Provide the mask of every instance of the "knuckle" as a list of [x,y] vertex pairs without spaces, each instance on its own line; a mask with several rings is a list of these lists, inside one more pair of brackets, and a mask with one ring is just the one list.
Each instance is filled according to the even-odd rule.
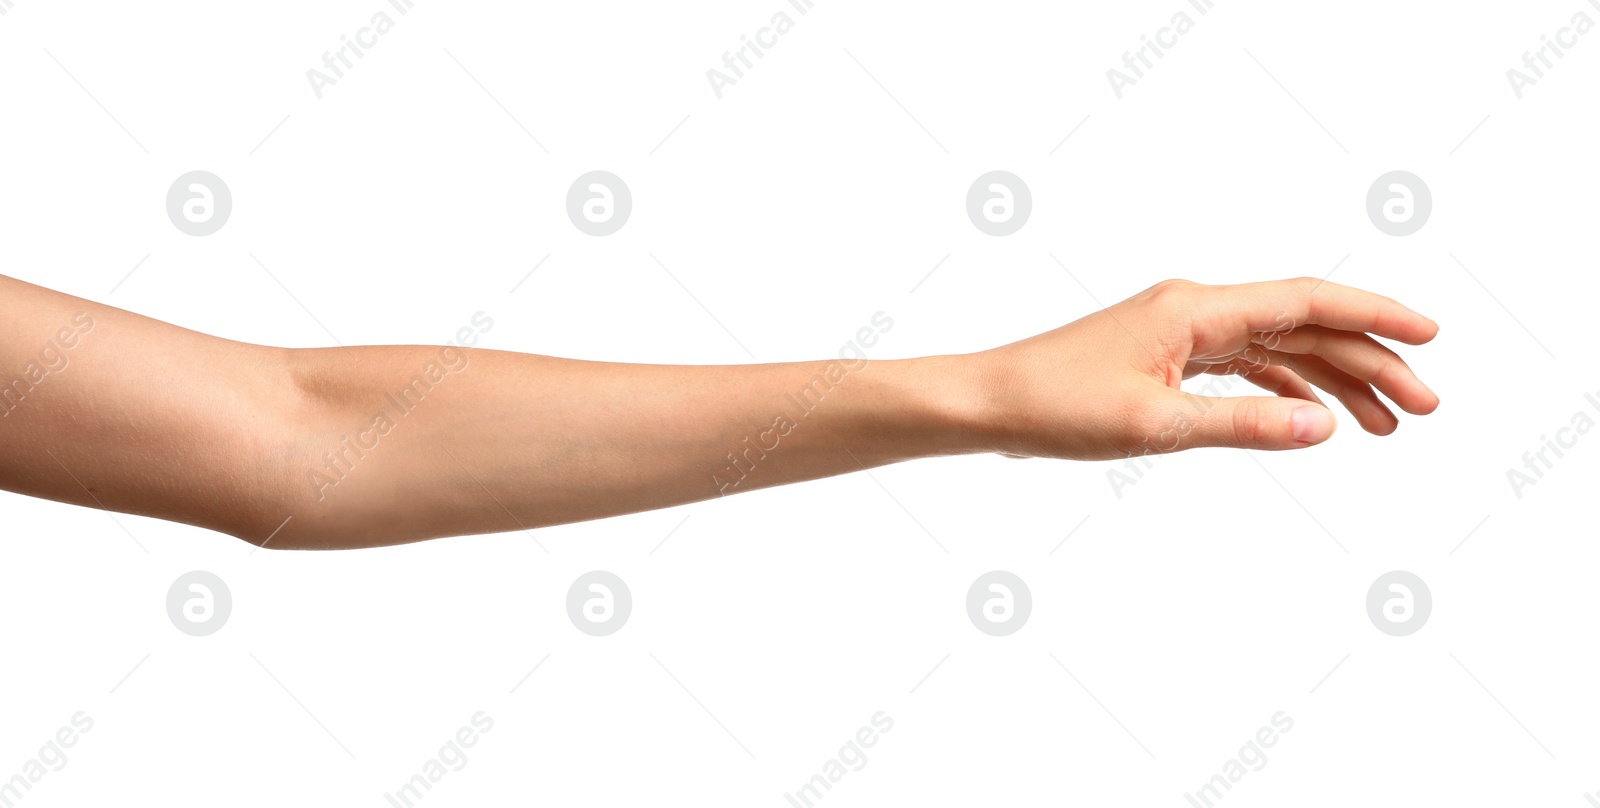
[[1173,303],[1190,298],[1199,285],[1191,281],[1183,279],[1168,279],[1159,282],[1149,288],[1146,293],[1151,300],[1164,303]]
[[1264,442],[1267,437],[1262,406],[1257,401],[1242,401],[1233,408],[1232,417],[1233,421],[1232,426],[1236,438],[1242,445],[1258,445]]
[[1368,384],[1377,384],[1386,380],[1404,366],[1404,362],[1391,352],[1383,355],[1373,364],[1370,370],[1362,380]]

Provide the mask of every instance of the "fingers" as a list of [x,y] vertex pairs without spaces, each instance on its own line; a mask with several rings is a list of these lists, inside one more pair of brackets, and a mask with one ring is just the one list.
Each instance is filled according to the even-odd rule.
[[1271,364],[1288,368],[1310,383],[1334,395],[1351,413],[1366,431],[1379,435],[1389,435],[1398,427],[1398,420],[1390,409],[1378,398],[1371,385],[1334,366],[1320,357],[1313,355],[1301,355],[1272,351],[1262,351]]
[[1291,397],[1231,397],[1217,398],[1193,395],[1168,388],[1163,398],[1170,428],[1158,438],[1158,447],[1165,451],[1203,447],[1224,447],[1269,450],[1284,450],[1302,448],[1320,443],[1332,435],[1335,428],[1335,417],[1326,407]]
[[1253,364],[1247,359],[1240,359],[1232,362],[1207,369],[1206,373],[1216,375],[1236,375],[1267,391],[1279,396],[1299,399],[1319,404],[1323,403],[1311,384],[1286,367],[1267,364]]
[[1323,403],[1312,390],[1312,384],[1334,395],[1352,414],[1365,430],[1380,435],[1390,434],[1398,427],[1398,421],[1391,410],[1378,398],[1370,384],[1316,355],[1299,355],[1281,351],[1270,351],[1259,345],[1248,350],[1245,356],[1223,365],[1213,367],[1205,372],[1220,375],[1239,375],[1260,387],[1281,396]]
[[1206,316],[1202,321],[1226,328],[1254,332],[1287,330],[1308,325],[1319,325],[1344,331],[1367,332],[1409,344],[1427,343],[1438,333],[1437,323],[1387,297],[1315,278],[1301,278],[1214,288],[1214,292],[1201,296],[1200,307]]
[[1368,334],[1411,344],[1424,344],[1437,336],[1437,323],[1387,297],[1314,278],[1214,287],[1170,280],[1152,287],[1137,301],[1151,304],[1158,318],[1186,324],[1190,342],[1185,353],[1173,351],[1185,377],[1197,372],[1240,375],[1277,397],[1211,398],[1178,391],[1171,368],[1156,380],[1165,384],[1150,402],[1150,423],[1159,427],[1156,437],[1144,436],[1144,444],[1163,452],[1202,446],[1221,446],[1277,450],[1315,445],[1329,438],[1336,427],[1332,412],[1320,403],[1313,386],[1335,395],[1366,431],[1383,436],[1394,432],[1399,421],[1377,393],[1381,391],[1406,412],[1425,415],[1435,410],[1440,400],[1395,353]]
[[1372,385],[1408,413],[1423,415],[1433,412],[1439,404],[1438,396],[1425,385],[1396,353],[1367,335],[1312,325],[1283,332],[1275,332],[1258,335],[1257,344],[1281,353],[1319,356],[1334,367],[1363,383]]

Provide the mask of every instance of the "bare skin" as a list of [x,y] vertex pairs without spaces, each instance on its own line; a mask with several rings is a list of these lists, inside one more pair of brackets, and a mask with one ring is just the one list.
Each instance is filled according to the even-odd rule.
[[[978,353],[899,360],[849,359],[732,366],[681,366],[602,363],[474,348],[387,346],[294,350],[228,341],[0,276],[0,488],[36,497],[188,523],[280,549],[356,548],[561,524],[659,508],[931,456],[982,453],[1092,461],[1205,447],[1293,450],[1328,440],[1335,422],[1312,388],[1333,394],[1368,432],[1390,434],[1398,420],[1377,393],[1412,415],[1432,413],[1439,401],[1398,356],[1370,335],[1418,346],[1435,337],[1437,324],[1388,298],[1312,278],[1227,286],[1168,281],[1056,330]],[[1269,396],[1212,398],[1181,392],[1179,381],[1201,373],[1242,375]]]

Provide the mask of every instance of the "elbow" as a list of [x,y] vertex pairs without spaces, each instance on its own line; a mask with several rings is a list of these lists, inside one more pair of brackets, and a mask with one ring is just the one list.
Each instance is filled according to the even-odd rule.
[[310,366],[319,362],[321,352],[266,347],[270,357],[264,364],[272,368],[270,384],[259,390],[253,417],[239,427],[233,452],[238,464],[230,497],[234,503],[220,523],[210,527],[259,548],[274,550],[326,549],[341,546],[337,525],[330,519],[332,494],[339,479],[330,475],[325,456],[328,449],[320,446],[337,409],[316,386],[316,376]]

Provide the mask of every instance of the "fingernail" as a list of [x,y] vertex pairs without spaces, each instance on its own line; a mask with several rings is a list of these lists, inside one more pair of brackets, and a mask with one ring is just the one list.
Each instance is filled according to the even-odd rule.
[[1297,441],[1308,444],[1318,443],[1328,438],[1334,432],[1335,422],[1331,412],[1323,407],[1307,406],[1295,409],[1291,415],[1292,436]]

